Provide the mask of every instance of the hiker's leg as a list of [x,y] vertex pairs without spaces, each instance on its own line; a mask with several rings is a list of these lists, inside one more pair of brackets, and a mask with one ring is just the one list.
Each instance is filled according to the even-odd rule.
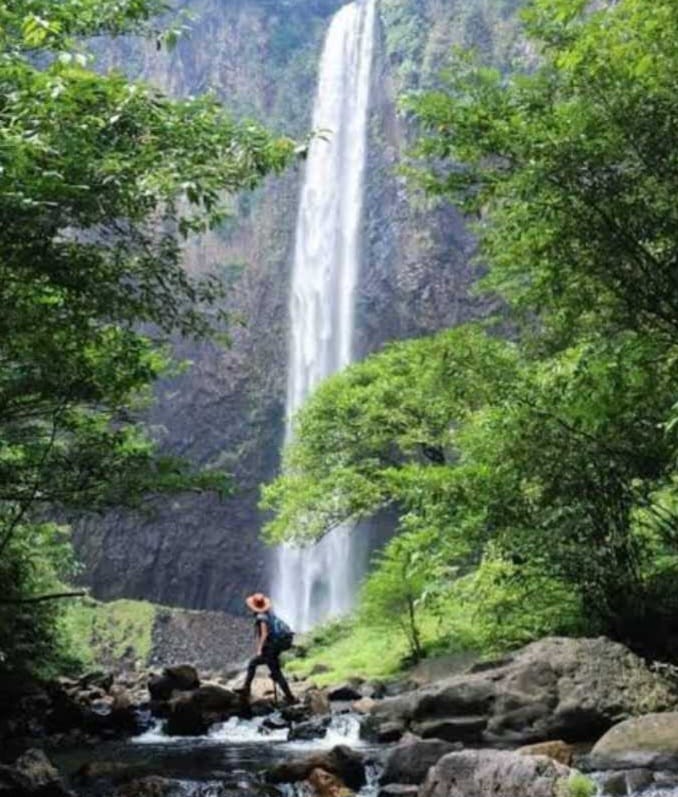
[[263,655],[258,655],[249,660],[246,679],[242,689],[243,693],[249,694],[252,682],[255,676],[257,667],[267,662],[267,658]]
[[263,652],[266,657],[266,662],[272,678],[281,688],[286,698],[291,701],[295,700],[294,696],[281,670],[279,659],[279,654],[275,651],[270,649]]

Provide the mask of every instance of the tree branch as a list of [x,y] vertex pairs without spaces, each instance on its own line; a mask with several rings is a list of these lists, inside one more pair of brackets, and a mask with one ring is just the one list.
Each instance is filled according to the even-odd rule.
[[12,599],[0,597],[0,604],[9,604],[16,605],[31,604],[53,600],[77,597],[86,597],[88,593],[85,591],[69,591],[71,592],[52,593],[43,595]]

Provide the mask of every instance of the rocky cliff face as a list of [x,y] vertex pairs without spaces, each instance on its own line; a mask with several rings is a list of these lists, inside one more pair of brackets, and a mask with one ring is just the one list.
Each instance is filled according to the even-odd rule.
[[[236,491],[229,500],[190,493],[150,506],[144,514],[115,513],[82,521],[76,528],[76,544],[86,567],[85,579],[98,597],[131,596],[196,608],[240,609],[243,593],[267,585],[267,552],[258,537],[261,520],[257,505],[259,485],[275,476],[282,442],[286,378],[287,296],[297,199],[301,174],[301,165],[234,204],[234,216],[223,228],[187,246],[186,263],[188,269],[217,268],[231,284],[232,342],[230,349],[179,342],[176,349],[193,364],[184,375],[161,384],[149,419],[163,447],[203,465],[221,466],[234,472]],[[374,70],[364,240],[365,253],[357,307],[357,349],[361,356],[380,347],[387,340],[429,332],[482,315],[490,305],[469,292],[478,272],[472,262],[473,242],[460,216],[451,207],[430,207],[408,191],[398,170],[412,135],[408,121],[397,113],[397,97],[402,91],[432,83],[451,44],[478,44],[491,60],[506,64],[518,49],[513,11],[517,0],[382,0],[377,62]],[[238,115],[254,117],[274,128],[301,137],[308,131],[319,52],[328,20],[342,0],[191,0],[186,5],[194,17],[191,36],[169,54],[158,54],[152,45],[131,41],[105,48],[101,60],[140,74],[178,96],[214,89]]]

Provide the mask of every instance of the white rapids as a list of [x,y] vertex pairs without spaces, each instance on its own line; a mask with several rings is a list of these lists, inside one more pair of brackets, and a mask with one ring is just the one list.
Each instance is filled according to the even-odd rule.
[[168,736],[163,732],[164,723],[160,720],[146,732],[132,739],[133,744],[166,745],[176,744],[180,746],[210,743],[221,745],[227,743],[232,745],[271,742],[284,743],[285,748],[299,751],[329,749],[341,744],[357,748],[365,745],[360,736],[360,721],[353,713],[333,716],[325,737],[304,741],[287,741],[289,729],[268,730],[263,723],[264,717],[248,720],[234,717],[211,728],[207,735],[198,737]]
[[[287,407],[287,440],[291,434],[292,419],[319,382],[353,361],[353,341],[355,293],[361,266],[361,229],[366,158],[369,99],[376,23],[376,0],[357,0],[339,9],[329,25],[320,64],[318,85],[313,114],[313,129],[322,133],[310,145],[298,212],[290,303],[291,328],[289,349]],[[358,583],[366,567],[365,554],[352,546],[353,529],[337,528],[312,547],[279,546],[271,591],[278,612],[298,631],[304,631],[324,619],[342,614],[351,608]]]

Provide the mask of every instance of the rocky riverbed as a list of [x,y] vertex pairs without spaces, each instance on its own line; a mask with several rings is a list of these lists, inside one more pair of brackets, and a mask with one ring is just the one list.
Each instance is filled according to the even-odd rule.
[[280,706],[267,678],[257,679],[251,704],[244,705],[236,688],[241,677],[226,673],[199,673],[190,665],[167,667],[162,673],[123,675],[92,673],[76,681],[67,679],[16,690],[9,701],[5,683],[1,736],[0,796],[9,797],[82,795],[108,797],[152,797],[246,795],[265,797],[343,797],[356,793],[369,797],[582,797],[596,793],[614,795],[678,795],[678,687],[672,669],[650,666],[621,646],[606,639],[553,639],[537,642],[499,661],[473,666],[465,673],[439,677],[429,684],[352,682],[321,690],[308,682],[293,684],[300,704]]

